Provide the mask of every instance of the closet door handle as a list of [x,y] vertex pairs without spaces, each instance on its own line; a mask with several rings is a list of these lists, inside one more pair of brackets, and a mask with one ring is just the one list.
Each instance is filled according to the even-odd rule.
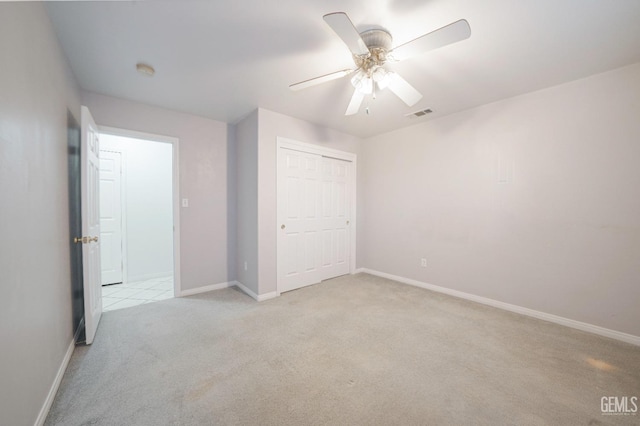
[[283,223],[280,228],[283,230],[285,229],[285,225]]

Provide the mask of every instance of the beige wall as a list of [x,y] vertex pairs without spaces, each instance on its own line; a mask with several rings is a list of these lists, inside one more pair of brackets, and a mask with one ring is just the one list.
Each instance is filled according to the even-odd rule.
[[[331,129],[261,108],[257,111],[259,124],[258,137],[258,244],[259,266],[259,295],[276,292],[277,276],[276,242],[277,232],[276,175],[277,137],[282,137],[302,142],[316,144],[328,148],[351,152],[358,154],[360,147],[360,139]],[[358,223],[360,223],[361,211],[358,209]],[[358,251],[361,245],[357,244]]]
[[229,140],[227,124],[209,119],[88,92],[82,92],[83,103],[87,105],[98,125],[179,138],[180,198],[189,198],[189,208],[180,208],[181,287],[182,291],[235,280],[235,196],[235,174],[233,168],[235,163],[233,141]]
[[[640,63],[581,80],[516,97],[364,140],[360,164],[364,174],[360,188],[364,193],[364,267],[640,336],[640,142]],[[419,266],[422,257],[427,259],[427,268]]]
[[0,200],[0,263],[2,296],[0,300],[0,425],[34,425],[73,338],[72,329],[67,151],[67,109],[80,121],[79,92],[42,4],[29,2],[12,3],[2,2],[0,6]]
[[[235,126],[235,130],[237,157],[236,169],[237,173],[237,269],[237,280],[258,295],[258,110],[256,110]],[[247,270],[243,269],[246,261]]]

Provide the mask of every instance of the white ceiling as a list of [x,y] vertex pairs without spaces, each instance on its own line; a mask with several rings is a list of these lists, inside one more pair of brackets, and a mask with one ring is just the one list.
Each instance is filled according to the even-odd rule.
[[[640,61],[640,0],[291,0],[215,1],[185,0],[181,1],[49,2],[46,8],[82,89],[235,123],[258,106],[363,137],[378,134],[465,109],[583,77]],[[353,91],[348,77],[297,92],[289,91],[288,84],[354,66],[348,49],[322,19],[324,13],[345,11],[360,31],[379,25],[390,31],[398,45],[457,20],[467,18],[472,32],[470,39],[394,64],[393,68],[425,96],[416,106],[408,107],[386,90],[370,105],[371,115],[343,116]],[[155,66],[156,75],[150,79],[134,71],[137,61]],[[423,118],[406,118],[403,114],[429,107],[436,112]]]

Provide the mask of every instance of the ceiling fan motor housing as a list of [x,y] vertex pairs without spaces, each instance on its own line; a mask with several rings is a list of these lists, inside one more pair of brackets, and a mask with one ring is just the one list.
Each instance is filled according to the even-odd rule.
[[387,31],[382,29],[372,29],[363,31],[360,35],[365,44],[369,49],[374,48],[382,48],[388,51],[391,49],[392,42],[392,38],[391,34]]
[[382,29],[371,29],[360,33],[360,36],[369,50],[371,55],[365,57],[363,56],[354,55],[354,60],[357,66],[368,72],[374,68],[383,65],[387,59],[387,52],[391,49],[392,43],[392,37],[390,33]]

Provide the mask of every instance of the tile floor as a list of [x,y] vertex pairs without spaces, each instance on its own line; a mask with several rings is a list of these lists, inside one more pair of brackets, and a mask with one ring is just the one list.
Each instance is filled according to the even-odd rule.
[[109,311],[139,305],[156,301],[172,298],[174,297],[174,293],[173,276],[157,278],[143,281],[130,282],[126,284],[115,284],[102,287],[102,291],[103,311]]

